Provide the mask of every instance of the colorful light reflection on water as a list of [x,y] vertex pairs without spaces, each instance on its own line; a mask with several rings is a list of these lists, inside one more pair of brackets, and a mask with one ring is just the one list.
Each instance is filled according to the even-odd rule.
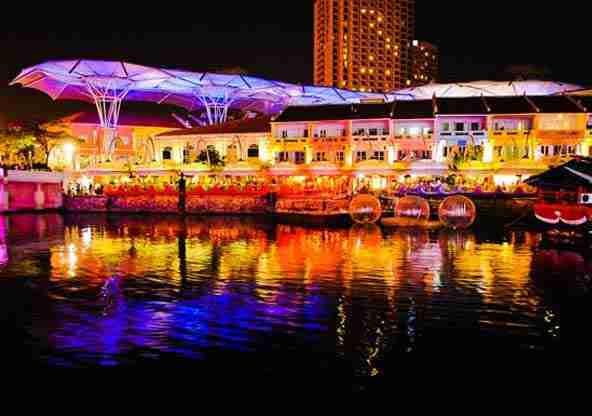
[[406,230],[387,232],[374,225],[345,228],[317,228],[265,223],[251,218],[201,218],[111,217],[92,215],[71,217],[51,214],[3,216],[0,226],[0,283],[2,324],[30,360],[51,365],[111,365],[149,362],[167,357],[189,362],[203,362],[225,353],[247,357],[264,354],[305,360],[315,369],[315,361],[333,361],[355,374],[375,375],[388,372],[398,351],[498,351],[531,349],[552,350],[568,343],[582,345],[560,322],[576,319],[580,324],[587,310],[592,263],[584,253],[540,248],[540,238],[536,233],[514,232],[493,236],[489,233]]

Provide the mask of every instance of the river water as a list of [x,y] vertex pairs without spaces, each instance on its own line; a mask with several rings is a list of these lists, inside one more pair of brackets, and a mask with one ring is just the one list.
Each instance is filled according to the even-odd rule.
[[300,371],[310,374],[380,375],[394,372],[401,353],[494,353],[527,350],[555,351],[589,348],[585,327],[590,326],[592,261],[585,252],[545,248],[538,233],[477,230],[462,232],[381,229],[377,226],[344,228],[307,227],[272,223],[253,218],[193,217],[184,220],[174,217],[39,214],[0,217],[0,327],[4,335],[4,359],[46,366],[113,366],[175,364],[200,366],[207,369],[229,366],[270,374]]

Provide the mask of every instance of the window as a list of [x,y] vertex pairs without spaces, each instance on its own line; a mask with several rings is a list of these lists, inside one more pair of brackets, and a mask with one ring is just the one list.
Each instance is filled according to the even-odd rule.
[[549,156],[549,146],[541,146],[540,149],[541,154],[545,156]]
[[480,123],[476,122],[472,122],[471,125],[471,131],[477,131],[481,130],[481,128]]
[[299,151],[295,152],[294,151],[295,163],[297,164],[301,164],[305,163],[305,152]]
[[183,163],[185,164],[189,164],[192,162],[191,159],[191,153],[192,147],[185,147],[183,150]]
[[281,137],[284,138],[288,138],[288,131],[286,130],[282,130],[281,133]]
[[286,152],[277,152],[276,155],[276,161],[279,162],[284,162],[288,161],[288,153]]
[[309,136],[309,131],[308,129],[304,129],[303,133],[303,137],[306,138],[310,137]]
[[259,146],[257,145],[250,145],[247,151],[247,157],[250,158],[259,158]]
[[343,151],[339,151],[337,152],[336,153],[336,160],[342,162],[344,161],[344,153]]
[[455,125],[455,131],[460,132],[464,131],[464,123],[460,122],[456,122]]
[[450,131],[450,123],[446,122],[445,121],[442,125],[442,131]]
[[162,155],[162,159],[165,160],[172,160],[172,149],[171,147],[167,147],[163,150]]
[[325,161],[326,161],[326,153],[324,152],[316,152],[315,155],[314,161],[318,162]]
[[367,158],[366,152],[364,151],[360,151],[356,152],[356,160],[357,162],[366,160]]
[[375,151],[374,154],[374,159],[384,161],[385,159],[385,152],[383,151]]
[[378,134],[378,129],[376,128],[370,128],[369,131],[369,135],[372,136],[377,136]]

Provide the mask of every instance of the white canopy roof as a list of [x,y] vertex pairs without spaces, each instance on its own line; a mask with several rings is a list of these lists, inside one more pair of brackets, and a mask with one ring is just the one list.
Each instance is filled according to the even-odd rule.
[[572,84],[550,81],[544,81],[529,80],[525,81],[477,81],[471,82],[443,84],[435,83],[394,91],[387,95],[392,96],[397,95],[397,100],[406,99],[419,100],[426,99],[430,99],[434,97],[475,97],[484,96],[486,97],[528,95],[532,96],[543,95],[553,95],[571,91],[581,90],[582,87]]

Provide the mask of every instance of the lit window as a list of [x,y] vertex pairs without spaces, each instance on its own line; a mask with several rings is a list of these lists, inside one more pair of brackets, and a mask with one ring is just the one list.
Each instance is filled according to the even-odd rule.
[[410,85],[411,84],[411,80],[408,79],[406,82],[407,85]]
[[391,70],[386,69],[388,70],[386,70],[386,75],[389,76],[391,75]]
[[363,9],[361,10],[362,14],[366,14],[367,10],[365,9]]
[[363,75],[364,74],[366,73],[366,68],[361,68],[360,71]]

